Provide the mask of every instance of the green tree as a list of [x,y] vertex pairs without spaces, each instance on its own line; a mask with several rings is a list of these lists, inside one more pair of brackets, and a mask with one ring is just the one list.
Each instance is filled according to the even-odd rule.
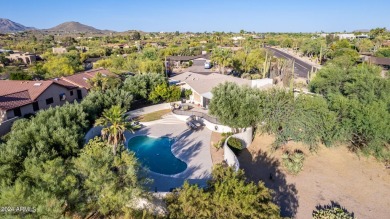
[[54,56],[48,59],[43,66],[44,71],[48,73],[46,73],[46,78],[52,78],[71,75],[75,73],[77,71],[73,68],[71,60],[65,57],[61,56]]
[[138,31],[134,31],[136,32],[133,32],[132,36],[133,40],[140,40],[141,39],[141,35]]
[[103,142],[98,137],[89,142],[81,151],[79,155],[73,162],[78,176],[82,179],[82,183],[80,195],[82,197],[79,203],[78,210],[85,216],[89,213],[97,212],[97,215],[101,215],[105,217],[112,216],[117,217],[131,214],[132,210],[138,201],[137,199],[142,196],[142,192],[146,196],[141,187],[142,180],[139,176],[140,168],[134,155],[124,150],[120,154],[112,156],[110,146]]
[[128,123],[128,118],[125,114],[125,110],[121,108],[118,104],[117,106],[112,106],[111,108],[104,111],[102,117],[96,120],[95,126],[103,126],[103,129],[101,130],[102,138],[107,140],[108,144],[112,145],[112,151],[115,156],[117,151],[118,145],[124,143],[125,139],[125,131],[127,130],[133,133],[135,128],[129,121]]
[[390,58],[390,49],[388,48],[382,48],[384,49],[379,49],[375,54],[375,56],[379,57],[383,57]]
[[230,50],[217,48],[213,51],[211,59],[219,65],[219,69],[221,73],[225,73],[225,67],[228,67],[232,65],[232,54]]
[[95,76],[90,79],[87,80],[87,81],[90,85],[92,90],[103,91],[107,91],[105,90],[110,89],[117,88],[121,83],[120,79],[118,77],[110,76],[103,76],[99,71]]
[[341,63],[335,63],[331,62],[324,68],[319,71],[309,85],[312,91],[324,95],[328,102],[330,110],[336,113],[338,125],[336,133],[339,140],[349,143],[351,149],[373,155],[379,159],[385,160],[390,158],[390,152],[387,146],[390,140],[390,126],[388,122],[390,117],[390,112],[387,106],[390,104],[390,99],[389,95],[390,89],[390,81],[386,78],[382,78],[380,68],[376,66],[364,64],[356,66],[352,66]]
[[150,94],[158,85],[166,83],[166,77],[165,79],[164,75],[156,73],[150,73],[148,74],[137,74],[134,76],[130,76],[125,80],[124,85],[124,89],[134,95],[136,99],[144,98],[145,99],[149,99]]
[[175,86],[168,86],[167,83],[164,83],[159,85],[150,93],[149,98],[153,103],[157,103],[161,101],[168,101],[170,102],[177,101],[180,99],[181,95],[181,90],[179,87]]
[[358,48],[359,52],[369,52],[374,46],[373,42],[371,40],[367,39],[362,39],[358,41],[357,40],[356,47]]
[[117,105],[126,110],[129,110],[133,99],[132,93],[121,89],[116,88],[114,89],[109,89],[104,92],[98,91],[93,91],[88,94],[81,103],[85,112],[88,114],[88,120],[92,122],[98,117],[100,116],[103,111]]
[[219,85],[212,90],[213,97],[210,103],[210,114],[215,116],[224,124],[233,128],[245,128],[250,126],[254,126],[258,121],[259,116],[259,112],[258,108],[262,105],[262,96],[254,90],[247,87],[241,87],[234,83],[225,83]]
[[167,196],[167,203],[170,218],[217,218],[215,219],[229,218],[233,219],[237,218],[280,218],[280,210],[272,201],[271,191],[266,188],[262,182],[256,184],[252,182],[248,183],[242,170],[236,172],[230,167],[225,167],[220,165],[215,167],[212,174],[212,178],[205,189],[200,188],[196,185],[190,185],[186,182],[182,188]]

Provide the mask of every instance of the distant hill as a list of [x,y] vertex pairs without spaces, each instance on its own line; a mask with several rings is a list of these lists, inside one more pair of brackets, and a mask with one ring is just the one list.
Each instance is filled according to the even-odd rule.
[[22,31],[33,30],[36,28],[31,27],[27,27],[23,25],[12,21],[8,19],[2,18],[0,18],[0,33],[4,33],[17,32]]
[[90,32],[95,33],[102,32],[104,31],[94,28],[94,27],[82,24],[81,23],[72,21],[73,22],[66,22],[58,25],[52,28],[48,29],[46,29],[46,31],[61,32],[81,32],[85,33]]

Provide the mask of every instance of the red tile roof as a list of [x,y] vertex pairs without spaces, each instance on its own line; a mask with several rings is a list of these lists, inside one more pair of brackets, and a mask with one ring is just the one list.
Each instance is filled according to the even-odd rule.
[[54,81],[29,81],[7,80],[0,80],[0,109],[7,110],[26,105],[33,102],[49,87],[54,84],[57,84],[64,87],[68,89],[72,89],[72,86],[65,86],[61,84]]
[[79,87],[83,87],[87,89],[90,89],[91,87],[87,80],[94,77],[96,74],[100,72],[102,74],[108,76],[116,76],[116,75],[107,70],[102,68],[97,68],[99,69],[95,69],[79,73],[70,76],[62,77],[60,80],[64,81]]

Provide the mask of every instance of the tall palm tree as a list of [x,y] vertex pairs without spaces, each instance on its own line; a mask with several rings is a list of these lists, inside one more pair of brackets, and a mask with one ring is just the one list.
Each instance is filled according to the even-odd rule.
[[124,142],[126,139],[124,134],[127,129],[133,133],[134,131],[138,127],[129,122],[127,117],[125,114],[125,110],[118,105],[116,106],[112,106],[111,108],[104,111],[102,117],[96,120],[95,126],[102,126],[104,127],[101,132],[102,138],[106,140],[112,146],[113,154],[115,155],[119,144]]

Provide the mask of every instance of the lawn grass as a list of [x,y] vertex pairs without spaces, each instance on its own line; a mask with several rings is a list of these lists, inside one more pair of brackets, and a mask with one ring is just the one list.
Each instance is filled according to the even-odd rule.
[[162,116],[171,112],[171,110],[169,109],[164,109],[166,110],[161,110],[151,113],[139,116],[134,119],[140,122],[148,122],[156,120],[161,119]]

